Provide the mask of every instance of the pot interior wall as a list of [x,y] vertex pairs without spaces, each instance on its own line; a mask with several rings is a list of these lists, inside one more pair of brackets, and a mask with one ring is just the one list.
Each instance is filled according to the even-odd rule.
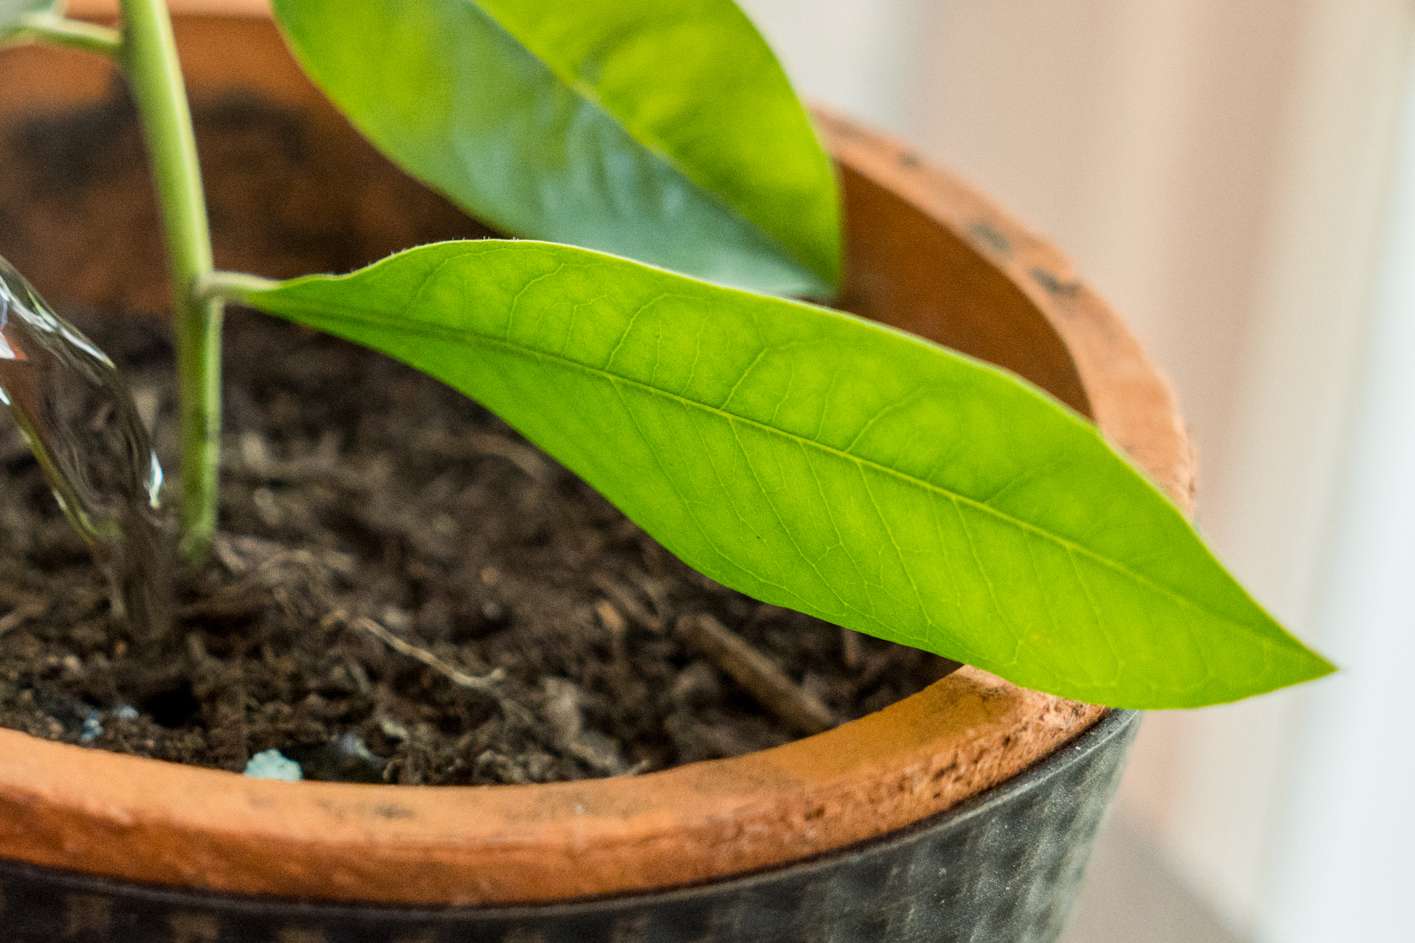
[[[345,271],[420,242],[489,235],[487,231],[393,167],[361,139],[299,72],[269,22],[203,19],[179,22],[179,37],[196,112],[219,267],[277,277],[321,271]],[[0,114],[0,250],[57,304],[152,312],[167,308],[161,236],[140,138],[127,95],[106,64],[74,53],[30,49],[9,51],[0,63],[0,83],[7,91]],[[1005,249],[1005,237],[980,225],[962,233],[943,230],[920,208],[847,167],[842,170],[848,230],[848,283],[841,303],[852,310],[906,329],[1018,372],[1081,411],[1087,411],[1086,395],[1065,345],[1031,299],[974,245],[978,242]],[[845,126],[824,118],[831,139],[853,133]],[[899,162],[908,167],[914,157],[900,151]]]

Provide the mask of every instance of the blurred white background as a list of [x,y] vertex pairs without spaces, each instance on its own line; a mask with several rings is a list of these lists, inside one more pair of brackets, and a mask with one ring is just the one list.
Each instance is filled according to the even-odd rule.
[[1127,319],[1176,384],[1201,457],[1200,524],[1216,549],[1261,600],[1346,669],[1335,680],[1229,707],[1148,717],[1071,935],[1075,943],[1410,941],[1415,935],[1397,908],[1415,873],[1415,740],[1404,723],[1403,678],[1415,670],[1415,611],[1401,592],[1415,577],[1415,144],[1415,5],[1407,0],[865,0],[744,0],[806,94],[898,134],[974,182],[1060,245]]

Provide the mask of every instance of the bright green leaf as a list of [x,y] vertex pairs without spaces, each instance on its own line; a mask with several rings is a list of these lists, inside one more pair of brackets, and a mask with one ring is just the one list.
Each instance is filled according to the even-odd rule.
[[603,249],[729,284],[785,293],[819,293],[834,288],[840,275],[840,208],[833,168],[777,60],[747,18],[730,0],[364,0],[274,0],[274,10],[290,45],[305,69],[362,132],[402,167],[505,232]]
[[478,399],[598,489],[681,559],[728,586],[854,629],[980,666],[1024,685],[1098,703],[1136,707],[1188,706],[1233,699],[1324,674],[1331,667],[1278,626],[1215,561],[1179,512],[1084,420],[1010,374],[908,335],[825,308],[723,288],[588,250],[530,242],[484,241],[415,248],[352,275],[309,277],[243,292],[244,303],[386,352]]
[[57,12],[61,4],[61,0],[0,0],[0,39],[4,39],[20,31],[22,19],[30,15]]

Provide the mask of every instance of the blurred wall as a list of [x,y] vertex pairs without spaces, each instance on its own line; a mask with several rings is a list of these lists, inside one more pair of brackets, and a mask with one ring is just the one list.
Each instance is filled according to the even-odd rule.
[[[901,0],[820,5],[788,0],[745,0],[806,91],[905,136],[986,190],[1059,244],[1127,319],[1176,385],[1200,455],[1200,525],[1220,555],[1279,617],[1341,659],[1347,650],[1332,625],[1320,639],[1316,614],[1342,451],[1382,215],[1405,55],[1411,43],[1412,5],[1402,0],[1251,0],[1242,4],[1216,0]],[[1321,853],[1278,831],[1293,782],[1311,773],[1318,689],[1310,688],[1203,712],[1149,716],[1121,794],[1120,813],[1157,846],[1188,883],[1244,936],[1278,941],[1274,909],[1293,905],[1272,890],[1275,854]]]

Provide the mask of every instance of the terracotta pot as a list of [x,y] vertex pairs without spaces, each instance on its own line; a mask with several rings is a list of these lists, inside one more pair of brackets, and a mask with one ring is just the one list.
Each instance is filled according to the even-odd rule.
[[[894,706],[828,732],[765,752],[638,777],[538,786],[415,788],[314,783],[284,784],[60,745],[0,730],[0,920],[6,940],[342,941],[363,940],[1054,940],[1134,728],[1134,716],[1022,690],[978,670],[964,669]],[[1171,393],[1123,325],[1053,250],[970,189],[897,145],[837,118],[821,116],[845,183],[849,240],[847,307],[1009,367],[1090,416],[1185,507],[1193,484],[1190,453]],[[301,76],[264,18],[184,16],[177,29],[202,128],[237,122],[256,99],[282,114],[294,163],[267,148],[235,157],[205,151],[220,264],[272,275],[353,266],[426,239],[477,233],[476,226],[402,176],[363,144]],[[69,155],[53,115],[81,111],[127,127],[125,108],[95,108],[114,93],[107,65],[72,53],[22,48],[0,54],[0,161],[0,248],[56,302],[142,310],[163,306],[160,244],[141,163],[95,180],[85,159],[45,170],[34,153]],[[343,234],[339,254],[266,239],[292,217]]]

